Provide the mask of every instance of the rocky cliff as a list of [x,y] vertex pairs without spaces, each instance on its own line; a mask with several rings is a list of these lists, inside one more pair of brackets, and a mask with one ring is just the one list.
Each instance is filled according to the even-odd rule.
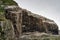
[[[29,11],[18,6],[17,3],[13,2],[15,1],[9,0],[11,1],[5,0],[0,0],[2,2],[1,5],[1,7],[3,3],[3,11],[1,8],[0,10],[2,10],[0,13],[1,18],[0,19],[0,31],[1,35],[0,34],[1,40],[2,39],[5,38],[3,39],[10,40],[20,40],[20,37],[25,34],[26,36],[27,34],[25,33],[31,34],[29,33],[37,32],[41,33],[54,34],[58,34],[58,27],[56,23],[52,20],[47,18],[40,15],[35,14]],[[2,36],[3,34],[3,37],[1,37]],[[3,15],[3,16],[2,17],[2,15]]]
[[[56,24],[53,20],[50,20],[51,19],[45,18],[45,17],[38,15],[26,10],[18,7],[18,6],[7,6],[7,7],[5,7],[5,11],[6,13],[5,13],[5,16],[7,19],[11,20],[12,22],[15,26],[19,24],[19,25],[21,24],[22,32],[34,32],[34,31],[39,31],[40,32],[52,33],[52,34],[55,34],[55,33],[58,34],[58,27]],[[19,23],[17,24],[17,23]]]

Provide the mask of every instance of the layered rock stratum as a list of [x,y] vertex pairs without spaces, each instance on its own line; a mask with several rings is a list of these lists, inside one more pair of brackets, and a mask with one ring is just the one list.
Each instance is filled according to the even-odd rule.
[[[58,27],[56,23],[52,20],[40,15],[35,14],[29,11],[18,6],[18,5],[15,1],[11,0],[0,0],[0,39],[3,40],[22,40],[19,38],[21,38],[26,35],[35,35],[33,34],[37,35],[38,34],[40,35],[41,32],[43,35],[43,32],[46,36],[46,34],[49,35],[49,34],[54,35],[58,35],[59,34],[58,31]],[[29,36],[27,36],[27,37],[28,37]],[[36,33],[37,33],[37,34],[36,34]]]

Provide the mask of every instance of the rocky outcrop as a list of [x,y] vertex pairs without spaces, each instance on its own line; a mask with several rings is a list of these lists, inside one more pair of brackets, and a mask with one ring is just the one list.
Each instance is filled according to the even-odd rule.
[[33,13],[24,9],[20,8],[17,6],[9,6],[5,7],[5,13],[6,11],[5,16],[6,18],[12,21],[14,29],[17,31],[17,35],[18,33],[21,34],[19,33],[30,32],[35,32],[35,31],[49,33],[54,34],[58,34],[58,27],[54,21],[39,15]]
[[[2,29],[0,30],[0,34],[2,34],[1,36],[3,35],[3,38],[2,39],[4,38],[4,39],[6,39],[6,40],[20,40],[20,37],[22,37],[22,35],[29,35],[31,33],[33,35],[32,33],[34,33],[36,35],[35,32],[36,32],[40,34],[40,33],[46,33],[46,34],[60,34],[58,33],[58,27],[57,24],[54,21],[40,15],[35,14],[25,9],[21,8],[14,1],[13,2],[11,2],[12,0],[9,1],[8,3],[6,0],[3,0],[4,1],[0,0],[4,4],[3,7],[1,6],[3,8],[3,11],[0,11],[0,13],[4,13],[2,15],[0,15],[2,17],[0,18],[0,25],[1,27],[0,28]],[[2,10],[1,8],[0,10]],[[4,33],[5,35],[3,35]],[[11,3],[10,3],[11,2]],[[14,2],[14,3],[13,2]],[[10,4],[9,4],[10,3]],[[13,4],[12,3],[13,3]],[[2,16],[3,15],[3,16]]]

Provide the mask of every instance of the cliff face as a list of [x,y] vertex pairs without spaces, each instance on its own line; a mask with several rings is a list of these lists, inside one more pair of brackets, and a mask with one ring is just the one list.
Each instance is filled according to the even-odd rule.
[[[5,9],[6,11],[5,11],[6,13],[5,13],[5,17],[8,19],[12,21],[13,24],[13,27],[16,27],[16,30],[20,31],[21,30],[22,32],[21,33],[24,33],[24,32],[35,32],[35,31],[38,31],[38,32],[45,32],[45,33],[58,34],[58,27],[56,24],[53,20],[48,19],[42,16],[40,16],[32,13],[30,11],[27,11],[27,10],[18,7],[18,6],[7,6]],[[19,29],[19,28],[21,28]],[[15,10],[14,10],[15,9]],[[22,29],[22,30],[21,30]]]
[[[2,11],[3,13],[2,15],[3,15],[4,19],[1,18],[1,20],[0,23],[1,25],[0,26],[1,26],[1,29],[0,32],[1,32],[1,35],[3,33],[7,35],[4,35],[4,39],[6,39],[6,40],[19,40],[19,39],[24,33],[28,33],[31,32],[31,33],[36,32],[36,31],[40,33],[47,33],[47,34],[58,34],[58,27],[57,24],[54,21],[40,15],[35,14],[25,9],[20,8],[14,1],[12,3],[10,1],[12,1],[12,0],[9,1],[9,2],[6,1],[6,0],[3,0],[4,4],[5,4],[4,9],[3,9],[4,11]],[[8,3],[10,2],[11,4]],[[4,26],[2,26],[3,24]],[[12,4],[12,3],[14,3]],[[2,36],[2,35],[1,36]]]

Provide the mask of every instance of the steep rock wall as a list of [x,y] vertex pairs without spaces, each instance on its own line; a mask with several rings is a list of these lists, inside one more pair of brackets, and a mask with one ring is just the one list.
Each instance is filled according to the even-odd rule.
[[[21,30],[21,32],[20,33],[24,33],[24,32],[35,32],[35,31],[38,31],[38,32],[45,32],[45,33],[58,34],[58,27],[57,24],[54,21],[42,16],[33,13],[24,9],[18,7],[18,6],[7,6],[5,9],[6,9],[6,14],[5,15],[7,19],[10,19],[12,22],[13,23],[13,26],[15,24],[15,25],[20,25],[20,26],[15,26],[19,28],[16,28],[15,30],[17,29],[19,31]],[[20,30],[19,27],[20,27]],[[19,30],[18,29],[19,29]]]
[[[32,33],[38,31],[36,32],[42,33],[42,32],[50,34],[50,33],[53,34],[58,34],[58,27],[56,23],[54,21],[40,15],[35,14],[25,9],[19,7],[17,3],[12,0],[7,1],[9,0],[0,0],[0,23],[1,21],[0,26],[1,30],[0,28],[0,33],[1,35],[0,36],[1,40],[5,39],[6,40],[20,40],[20,38],[24,33],[28,33],[31,32]],[[1,26],[1,24],[2,24],[2,25]],[[4,35],[3,36],[3,34],[4,34]]]

